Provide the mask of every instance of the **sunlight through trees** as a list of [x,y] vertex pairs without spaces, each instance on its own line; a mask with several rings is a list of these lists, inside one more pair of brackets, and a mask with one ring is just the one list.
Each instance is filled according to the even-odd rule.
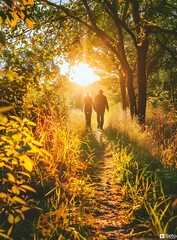
[[[0,5],[0,148],[0,238],[14,240],[69,239],[74,240],[146,238],[152,239],[169,234],[177,234],[176,222],[177,218],[177,91],[177,65],[176,28],[177,4],[175,0],[159,0],[149,1],[141,0],[119,1],[105,0],[99,1],[77,0],[1,0]],[[102,89],[109,102],[109,111],[105,115],[104,130],[99,124],[96,111],[95,97]],[[87,91],[90,103],[89,114],[83,107],[84,95]]]

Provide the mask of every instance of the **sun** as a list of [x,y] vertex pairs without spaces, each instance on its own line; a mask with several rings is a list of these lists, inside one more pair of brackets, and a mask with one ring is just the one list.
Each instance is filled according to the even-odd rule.
[[99,80],[99,77],[95,74],[94,73],[94,69],[90,68],[87,64],[81,63],[79,65],[75,66],[72,67],[70,71],[70,73],[71,81],[72,81],[78,84],[83,86],[86,85],[93,83],[95,81]]

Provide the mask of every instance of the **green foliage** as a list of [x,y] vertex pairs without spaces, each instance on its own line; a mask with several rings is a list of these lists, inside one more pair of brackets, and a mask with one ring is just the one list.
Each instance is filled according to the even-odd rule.
[[[49,84],[49,83],[37,85],[31,85],[28,87],[28,91],[26,95],[26,97],[23,102],[23,115],[28,116],[28,118],[33,119],[33,121],[37,123],[37,132],[40,131],[50,129],[51,124],[51,121],[55,122],[60,125],[61,128],[63,124],[68,118],[68,102],[65,98],[64,90],[62,80],[62,78],[56,82]],[[48,133],[52,134],[49,130]]]
[[27,82],[22,78],[18,76],[15,72],[11,71],[4,71],[0,74],[4,73],[4,77],[1,77],[0,84],[0,92],[1,98],[0,102],[1,106],[14,106],[14,107],[13,111],[10,112],[11,114],[15,112],[18,113],[19,116],[22,111],[23,103],[23,99],[25,95],[27,92]]
[[152,232],[157,238],[161,233],[165,234],[169,234],[171,232],[176,233],[175,224],[177,217],[177,216],[174,215],[174,210],[171,206],[172,202],[172,197],[164,197],[163,200],[160,196],[159,198],[154,205],[150,201],[146,201],[144,204],[144,205],[150,219],[140,225],[144,227],[149,230],[146,231]]
[[14,27],[17,23],[19,20],[23,20],[26,24],[28,28],[32,29],[33,27],[33,23],[31,17],[31,9],[34,3],[33,0],[27,0],[19,1],[10,0],[6,1],[1,1],[0,8],[1,6],[0,19],[0,24],[1,24],[6,21],[7,21],[10,26],[10,27]]
[[[32,8],[34,4],[33,0],[25,0],[21,1],[9,0],[8,1],[4,0],[5,1],[1,1],[0,6],[1,9],[0,14],[0,25],[8,27],[7,26],[6,22],[11,27],[9,28],[14,28],[17,24],[19,22],[22,20],[25,24],[27,28],[32,30],[34,26],[33,21],[32,14],[31,16]],[[0,43],[5,46],[6,42],[6,31],[0,31]]]
[[[122,181],[122,192],[124,195],[126,200],[125,207],[128,209],[126,214],[130,222],[136,220],[134,227],[135,232],[130,233],[130,236],[136,236],[136,234],[145,234],[150,233],[158,237],[160,233],[166,234],[170,232],[176,233],[175,225],[176,219],[175,213],[175,209],[172,205],[172,203],[175,198],[173,194],[175,194],[176,184],[176,180],[175,176],[169,183],[169,177],[164,174],[165,170],[163,171],[149,171],[149,166],[145,165],[143,168],[139,168],[138,164],[139,160],[135,160],[136,155],[133,157],[129,154],[121,154],[127,152],[123,149],[119,148],[114,152],[115,164],[115,177],[120,181]],[[136,232],[136,228],[138,228],[138,232]],[[159,177],[159,172],[162,174]],[[166,195],[170,193],[172,195]]]

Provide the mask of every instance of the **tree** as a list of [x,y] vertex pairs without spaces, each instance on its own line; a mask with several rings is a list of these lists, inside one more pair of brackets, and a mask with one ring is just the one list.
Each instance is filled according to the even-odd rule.
[[[175,32],[173,28],[175,24],[171,24],[171,29],[168,29],[167,25],[162,17],[176,9],[172,6],[173,0],[170,5],[164,1],[146,2],[144,1],[140,2],[136,0],[128,1],[111,1],[105,0],[96,2],[92,2],[85,0],[70,1],[69,3],[58,4],[45,0],[44,2],[53,7],[53,13],[57,14],[60,18],[63,16],[70,26],[70,30],[74,30],[76,34],[76,29],[80,32],[87,27],[87,30],[92,31],[115,56],[119,63],[124,74],[125,74],[130,105],[130,109],[131,115],[138,114],[140,124],[145,124],[146,102],[147,78],[147,58],[150,38],[160,32],[167,34],[174,34]],[[137,105],[136,107],[135,90],[135,84],[134,79],[137,78],[137,92],[138,98]],[[158,17],[155,22],[154,17],[150,15],[150,11],[152,8]],[[159,10],[156,5],[162,2],[164,11]],[[175,18],[175,16],[171,16],[171,18]],[[163,20],[162,24],[159,20]],[[58,20],[59,18],[53,19],[54,20]]]
[[[7,113],[11,114],[15,112],[18,116],[24,117],[25,112],[24,110],[26,106],[24,106],[27,94],[30,90],[32,92],[34,88],[41,92],[40,84],[45,82],[46,84],[50,83],[55,84],[60,79],[61,79],[59,66],[54,63],[53,49],[52,48],[45,50],[45,43],[43,34],[34,35],[33,31],[30,30],[24,23],[19,21],[16,25],[12,28],[9,24],[3,23],[4,28],[3,30],[6,36],[6,47],[2,48],[2,52],[0,62],[1,66],[0,73],[0,91],[1,95],[0,104],[2,106],[14,106],[13,110]],[[60,84],[57,84],[59,88],[63,84],[63,80],[61,80]]]
[[79,0],[61,1],[57,3],[47,0],[35,1],[33,8],[33,16],[36,21],[35,30],[44,29],[46,39],[49,44],[53,44],[55,50],[55,54],[63,54],[71,58],[76,59],[76,50],[71,50],[73,45],[77,48],[80,44],[80,39],[85,35],[93,33],[94,39],[99,39],[116,61],[117,69],[125,78],[120,77],[120,79],[126,79],[126,85],[124,81],[120,81],[123,95],[127,87],[131,115],[138,115],[140,125],[145,123],[147,92],[147,80],[150,75],[147,71],[147,61],[151,66],[154,59],[150,57],[160,50],[154,48],[150,51],[154,43],[163,44],[162,35],[168,38],[176,35],[175,24],[176,12],[177,10],[175,1],[171,0],[167,2],[163,0],[149,1],[143,1],[131,0],[127,1],[107,0],[97,1]]

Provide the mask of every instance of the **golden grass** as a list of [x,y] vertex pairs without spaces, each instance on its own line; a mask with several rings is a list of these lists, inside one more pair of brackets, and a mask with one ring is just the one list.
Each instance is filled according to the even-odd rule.
[[162,164],[166,167],[173,168],[173,169],[177,168],[177,164],[176,160],[177,156],[177,138],[176,121],[174,112],[166,113],[161,109],[154,109],[152,108],[147,110],[147,124],[145,130],[140,127],[135,118],[132,122],[132,120],[128,113],[126,113],[121,110],[113,109],[113,110],[109,117],[109,127],[115,129],[119,132],[126,136],[132,142],[138,144],[138,146],[148,151],[151,156],[157,159],[161,159]]
[[129,115],[121,110],[114,109],[109,118],[109,126],[107,132],[108,136],[111,140],[109,133],[110,130],[114,134],[113,141],[113,151],[114,175],[122,183],[122,193],[125,198],[123,207],[125,208],[127,216],[130,222],[136,219],[136,223],[130,232],[126,237],[137,237],[138,235],[151,234],[149,235],[159,237],[160,232],[165,234],[171,231],[176,232],[175,223],[176,219],[175,212],[175,208],[172,203],[176,201],[175,189],[177,176],[174,170],[176,169],[176,137],[177,139],[175,112],[166,113],[161,109],[148,109],[147,114],[147,124],[145,130],[140,127],[135,119],[132,121]]
[[[82,160],[80,147],[82,143],[79,137],[80,132],[84,130],[84,125],[82,125],[82,120],[77,119],[76,124],[70,121],[63,121],[53,116],[43,116],[41,120],[39,118],[36,131],[36,135],[40,138],[43,138],[43,143],[45,147],[51,155],[51,157],[45,158],[41,157],[36,160],[35,170],[36,174],[35,179],[36,184],[42,185],[46,200],[45,201],[45,213],[41,214],[38,220],[36,228],[37,235],[41,235],[45,238],[52,239],[59,235],[59,239],[84,239],[82,232],[86,224],[85,219],[85,207],[95,203],[93,202],[94,188],[89,177],[87,175],[85,171],[88,163]],[[85,235],[88,233],[88,229],[83,234]]]

